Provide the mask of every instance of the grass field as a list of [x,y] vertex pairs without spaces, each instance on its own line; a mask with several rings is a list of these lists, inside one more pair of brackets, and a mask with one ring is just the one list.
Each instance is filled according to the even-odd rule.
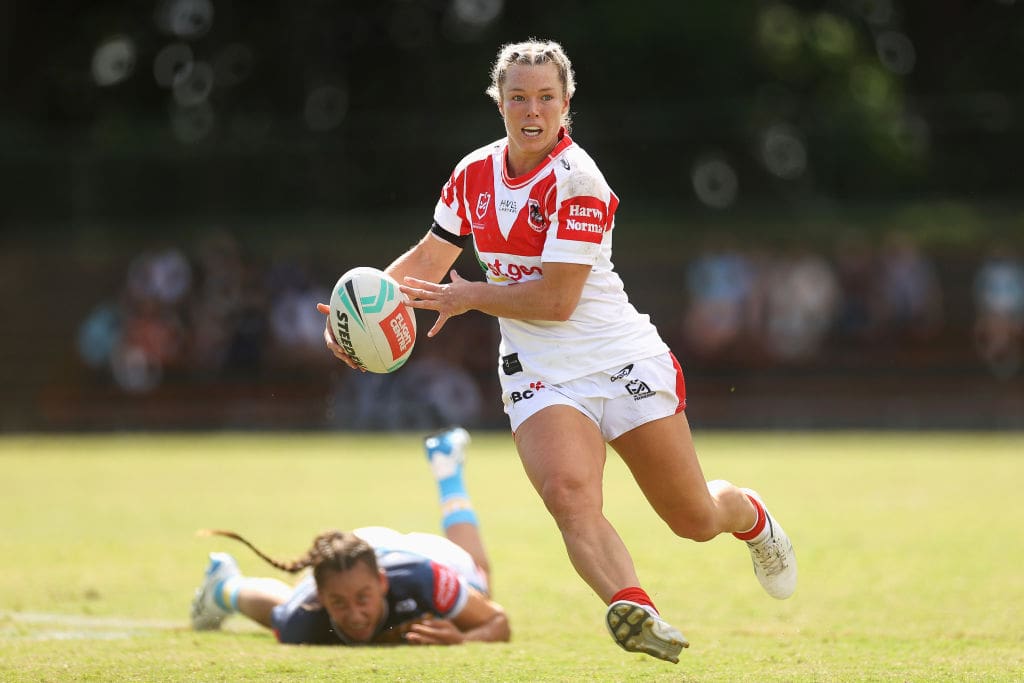
[[606,512],[632,549],[642,581],[668,619],[693,643],[678,666],[618,650],[603,628],[603,607],[570,568],[557,531],[523,475],[507,434],[476,434],[467,476],[494,566],[495,597],[508,609],[513,629],[513,642],[448,648],[318,648],[281,646],[266,632],[236,617],[221,632],[192,633],[188,624],[188,605],[210,550],[231,550],[246,573],[287,578],[229,539],[197,538],[196,528],[214,526],[243,532],[273,556],[297,557],[320,530],[382,523],[402,530],[438,531],[437,495],[421,452],[420,435],[243,434],[4,437],[0,446],[0,681],[198,681],[281,680],[386,681],[1024,681],[1024,503],[1024,434],[696,433],[706,476],[757,487],[793,537],[800,562],[801,582],[794,597],[781,603],[765,596],[753,576],[744,547],[726,536],[703,545],[676,539],[650,511],[622,464],[611,454],[606,475]]

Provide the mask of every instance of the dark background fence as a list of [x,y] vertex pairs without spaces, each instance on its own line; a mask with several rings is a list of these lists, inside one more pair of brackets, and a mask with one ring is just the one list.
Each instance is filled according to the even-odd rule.
[[[575,63],[579,89],[573,101],[574,136],[597,160],[622,201],[615,237],[615,260],[635,304],[650,313],[686,369],[694,424],[729,427],[1023,427],[1024,414],[1024,206],[1021,202],[1023,7],[1012,0],[929,3],[896,1],[660,3],[433,0],[371,3],[156,0],[149,2],[8,2],[0,12],[0,191],[2,311],[2,429],[288,428],[417,429],[453,422],[503,428],[495,374],[496,325],[473,312],[451,322],[437,341],[421,338],[412,361],[393,377],[361,376],[342,370],[321,347],[322,320],[313,308],[343,271],[360,264],[381,267],[425,232],[439,188],[461,155],[504,134],[493,104],[483,93],[498,45],[533,35],[560,40]],[[473,259],[464,256],[459,272],[479,278]]]

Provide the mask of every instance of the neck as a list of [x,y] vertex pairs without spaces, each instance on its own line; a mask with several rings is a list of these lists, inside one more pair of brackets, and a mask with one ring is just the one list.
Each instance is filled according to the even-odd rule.
[[514,178],[525,175],[542,163],[546,158],[550,152],[536,158],[526,158],[514,159],[511,153],[506,154],[506,168],[510,178]]

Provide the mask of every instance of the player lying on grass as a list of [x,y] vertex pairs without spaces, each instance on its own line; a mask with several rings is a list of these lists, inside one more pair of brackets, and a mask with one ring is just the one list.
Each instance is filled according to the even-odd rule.
[[198,588],[192,606],[192,625],[195,630],[217,630],[226,617],[237,612],[273,630],[280,643],[350,645],[376,643],[459,644],[468,641],[508,641],[511,631],[504,609],[489,598],[489,567],[475,514],[463,481],[464,450],[470,439],[465,429],[457,428],[425,439],[427,455],[439,487],[445,537],[421,533],[404,534],[384,527],[367,527],[348,532],[328,531],[316,537],[311,548],[296,561],[283,562],[270,558],[235,532],[217,530],[200,532],[209,535],[224,535],[243,542],[272,566],[293,573],[309,567],[313,570],[293,588],[279,579],[244,576],[231,554],[212,552],[203,584]]

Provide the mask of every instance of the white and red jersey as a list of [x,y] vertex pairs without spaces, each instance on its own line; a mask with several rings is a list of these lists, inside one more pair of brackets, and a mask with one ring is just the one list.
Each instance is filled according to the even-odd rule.
[[[500,356],[518,354],[513,369],[521,367],[524,374],[554,384],[609,368],[613,365],[658,355],[669,350],[647,315],[639,313],[630,303],[611,261],[611,239],[618,200],[592,158],[563,131],[560,141],[542,164],[523,177],[510,178],[506,170],[507,138],[474,151],[462,159],[443,188],[434,213],[434,222],[453,235],[471,235],[477,255],[490,284],[510,285],[543,277],[544,263],[557,262],[585,264],[592,268],[575,311],[566,322],[499,318],[501,334]],[[513,374],[506,362],[503,374]]]

